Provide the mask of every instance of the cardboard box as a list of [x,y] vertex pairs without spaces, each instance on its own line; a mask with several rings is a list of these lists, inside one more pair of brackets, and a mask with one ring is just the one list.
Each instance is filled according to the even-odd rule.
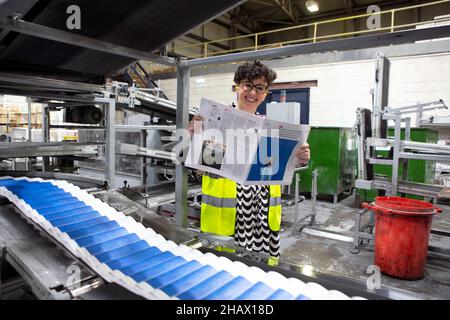
[[[12,134],[13,142],[21,142],[28,141],[28,128],[18,127],[14,127],[16,128],[12,128]],[[42,129],[31,129],[31,141],[34,142],[43,142],[43,133]]]
[[0,114],[0,122],[1,124],[5,124],[8,123],[9,118],[7,114]]

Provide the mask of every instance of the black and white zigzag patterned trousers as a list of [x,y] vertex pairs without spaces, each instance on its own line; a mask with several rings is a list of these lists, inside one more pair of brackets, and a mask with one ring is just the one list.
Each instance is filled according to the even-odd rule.
[[237,184],[237,207],[235,231],[235,243],[249,251],[265,253],[275,257],[279,257],[279,243],[280,237],[279,232],[272,231],[269,227],[268,220],[268,215],[270,199],[269,186],[257,185],[243,185]]

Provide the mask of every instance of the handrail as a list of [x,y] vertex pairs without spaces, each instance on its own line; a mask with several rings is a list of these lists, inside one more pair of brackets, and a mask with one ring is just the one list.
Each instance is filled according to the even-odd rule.
[[[277,43],[264,44],[258,46],[258,50],[261,50],[273,47],[279,47],[283,45],[294,44],[311,41],[317,42],[317,40],[328,39],[336,37],[343,37],[351,35],[356,35],[368,33],[373,33],[383,31],[391,30],[392,26],[385,27],[376,29],[362,30],[351,32],[342,33],[322,36],[319,36],[301,39],[290,40]],[[255,50],[255,46],[249,46],[245,47],[239,48],[234,49],[211,52],[208,56],[213,56],[230,53],[244,51]],[[394,27],[394,31],[396,29],[403,28],[425,24],[430,23],[430,21],[421,22],[399,25]],[[198,55],[191,55],[190,58],[198,58],[205,57],[203,53]],[[450,18],[439,20],[441,22],[446,21],[450,21]]]
[[[386,10],[377,12],[360,14],[352,16],[332,19],[311,23],[281,28],[260,32],[214,40],[175,47],[173,50],[174,52],[185,49],[196,48],[202,48],[204,53],[193,55],[185,55],[189,58],[195,58],[219,55],[235,52],[244,51],[257,51],[269,47],[281,46],[290,44],[310,41],[315,43],[320,40],[338,37],[344,37],[368,33],[383,31],[393,32],[399,29],[435,22],[438,20],[431,20],[400,25],[395,25],[395,21],[396,13],[408,10],[436,5],[450,2],[450,0],[441,0],[433,2]],[[391,17],[390,25],[386,27],[381,27],[373,29],[369,29],[326,35],[319,35],[318,30],[321,25],[362,18],[377,15],[381,15],[390,13]],[[263,35],[309,27],[313,27],[313,36],[308,38],[289,40],[275,43],[265,44],[257,44],[262,34]],[[253,38],[253,45],[226,50],[208,52],[208,49],[218,43],[245,38]],[[442,19],[441,21],[449,21],[450,19]]]

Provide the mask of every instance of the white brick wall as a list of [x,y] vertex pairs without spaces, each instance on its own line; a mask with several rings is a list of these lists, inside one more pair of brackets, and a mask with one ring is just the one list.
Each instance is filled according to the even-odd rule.
[[[231,102],[236,100],[232,91],[234,73],[230,73],[228,74],[209,75],[198,77],[190,77],[190,106],[198,106],[202,97],[209,98],[220,103],[226,104],[230,104]],[[170,100],[176,101],[176,79],[170,79],[168,80],[161,80],[160,83],[161,87]],[[205,82],[201,83],[197,83],[196,79],[205,78]]]
[[[275,69],[278,74],[277,82],[317,80],[319,85],[310,89],[310,124],[314,126],[335,126],[352,127],[355,121],[355,112],[358,107],[364,107],[371,108],[372,102],[370,91],[374,86],[374,77],[375,64],[374,60],[348,62],[284,68]],[[389,105],[395,107],[442,99],[450,106],[450,53],[430,56],[410,57],[391,59],[389,98]],[[230,90],[233,83],[233,73],[226,74],[208,75],[201,77],[205,79],[205,83],[196,83],[197,77],[191,77],[190,86],[190,106],[197,106],[203,96],[218,102],[228,104],[236,101],[235,94]],[[176,101],[176,79],[161,80],[161,85],[170,99]],[[439,114],[449,114],[449,111],[442,110]]]
[[278,76],[277,81],[281,82],[314,80],[318,80],[318,86],[310,89],[310,124],[314,126],[340,126],[351,127],[355,121],[355,112],[357,107],[366,106],[371,107],[371,97],[369,93],[373,77],[374,61],[356,61],[358,62],[331,64],[325,64],[313,66],[307,66],[291,68],[276,69]]
[[[448,106],[450,106],[450,54],[441,54],[437,55],[391,59],[391,70],[389,94],[389,105],[393,107],[412,105],[418,102],[428,102],[443,99]],[[449,110],[437,110],[426,114],[450,115]],[[415,122],[415,115],[411,115],[413,123]]]

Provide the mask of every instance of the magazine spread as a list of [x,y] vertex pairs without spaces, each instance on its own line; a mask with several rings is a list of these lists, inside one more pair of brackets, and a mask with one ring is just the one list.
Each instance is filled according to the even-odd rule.
[[290,184],[292,180],[297,161],[295,155],[296,148],[307,141],[310,126],[277,121],[268,119],[202,98],[200,105],[199,113],[203,118],[203,127],[193,124],[201,130],[194,132],[185,162],[186,166],[228,178],[241,184],[258,184],[263,185]]

